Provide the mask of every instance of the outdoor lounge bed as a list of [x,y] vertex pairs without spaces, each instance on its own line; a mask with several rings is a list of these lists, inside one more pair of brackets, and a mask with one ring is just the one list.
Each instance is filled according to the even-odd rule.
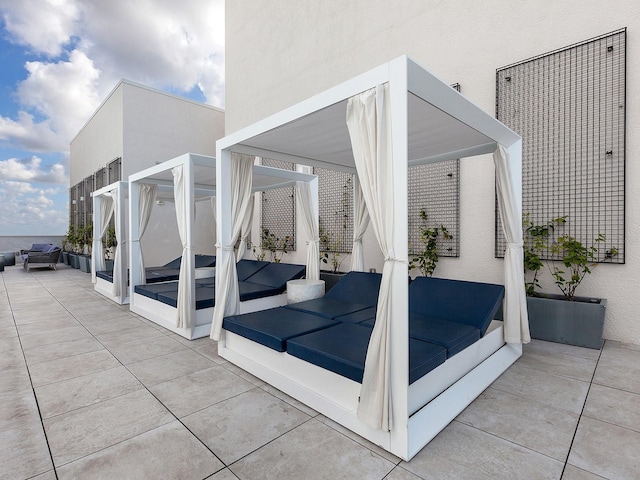
[[46,267],[56,270],[56,264],[58,263],[61,252],[61,247],[51,244],[42,244],[34,243],[28,251],[22,251],[21,256],[24,262],[23,266],[28,272],[30,268],[41,268]]
[[[162,266],[145,267],[146,279],[146,283],[149,284],[178,280],[181,261],[181,256]],[[216,261],[216,257],[212,255],[203,255],[197,254],[195,257],[195,269],[202,268],[215,267]],[[108,270],[104,271],[97,271],[96,276],[111,283],[113,282],[113,270]]]
[[[305,265],[278,263],[250,260],[241,260],[237,265],[241,311],[246,312],[284,305],[286,301],[286,286],[288,281],[301,278],[305,275]],[[139,313],[144,311],[144,316],[167,328],[174,328],[177,309],[177,304],[179,281],[165,282],[134,286],[135,303]],[[209,335],[211,320],[215,303],[215,277],[199,279],[195,281],[194,297],[196,314],[196,324],[193,339]]]

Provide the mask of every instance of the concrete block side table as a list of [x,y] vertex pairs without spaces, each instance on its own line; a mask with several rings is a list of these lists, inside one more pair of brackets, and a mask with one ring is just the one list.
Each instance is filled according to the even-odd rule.
[[323,296],[325,292],[325,284],[324,280],[298,279],[300,280],[291,280],[287,282],[287,303],[290,304],[315,299]]

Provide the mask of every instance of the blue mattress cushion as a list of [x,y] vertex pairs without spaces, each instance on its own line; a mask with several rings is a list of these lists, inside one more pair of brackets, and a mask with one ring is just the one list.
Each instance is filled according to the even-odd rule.
[[240,301],[244,301],[271,296],[277,295],[283,292],[283,288],[277,288],[266,285],[262,285],[248,282],[238,282]]
[[134,292],[152,299],[157,300],[159,293],[177,292],[178,288],[178,281],[171,281],[173,282],[160,283],[144,285],[136,285],[134,288]]
[[108,270],[104,271],[96,271],[96,276],[111,283],[113,283],[113,270]]
[[377,303],[382,274],[374,273],[357,272],[353,271],[346,274],[324,297],[333,299],[375,307]]
[[[447,359],[463,350],[470,345],[480,339],[480,329],[461,323],[448,321],[415,314],[410,314],[409,323],[409,337],[439,345],[447,349]],[[373,327],[375,319],[365,321],[361,324]]]
[[500,285],[484,283],[423,277],[418,277],[409,285],[409,312],[438,319],[466,324],[478,328],[482,337],[489,326],[501,304],[504,296],[504,287]]
[[332,318],[342,316],[363,310],[370,307],[366,304],[362,304],[344,301],[332,298],[328,298],[326,294],[325,296],[319,298],[291,304],[287,305],[286,308],[312,314],[318,315],[327,318]]
[[271,263],[266,261],[248,260],[243,259],[236,263],[236,272],[237,270],[238,281],[244,281],[252,275]]
[[362,310],[356,311],[352,313],[335,317],[335,320],[342,322],[353,323],[370,322],[370,326],[374,326],[376,315],[376,307],[369,307]]
[[197,254],[195,257],[195,268],[214,267],[216,266],[216,256],[211,255],[207,255]]
[[280,352],[285,351],[287,342],[290,338],[323,329],[338,324],[332,320],[286,309],[282,307],[277,307],[271,309],[233,316],[226,317],[223,322],[223,328],[244,337]]
[[[361,383],[363,377],[366,355],[372,328],[359,324],[341,323],[334,326],[308,334],[289,339],[286,346],[289,354],[355,381]],[[413,383],[446,360],[446,349],[441,346],[414,339],[409,339],[409,383]]]
[[[195,290],[196,305],[195,306],[196,310],[208,308],[212,308],[215,303],[215,288],[207,287],[197,287]],[[174,291],[162,293],[158,293],[157,300],[173,307],[177,309],[177,298],[178,292],[177,289]]]
[[258,284],[281,289],[281,291],[285,291],[287,281],[303,277],[306,269],[304,265],[280,263],[273,262],[268,264],[246,279],[246,282]]
[[179,269],[160,269],[162,270],[146,271],[146,279],[147,283],[152,283],[165,282],[169,281],[178,280],[179,276]]
[[207,278],[197,279],[195,280],[196,286],[201,286],[214,287],[215,285],[215,277],[205,277]]
[[181,265],[181,256],[165,264],[161,267],[148,267],[154,269],[158,269],[162,268],[163,269],[179,269]]

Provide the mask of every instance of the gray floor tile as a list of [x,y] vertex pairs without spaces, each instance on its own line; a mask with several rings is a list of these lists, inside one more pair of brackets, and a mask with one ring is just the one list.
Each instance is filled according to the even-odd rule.
[[216,404],[182,419],[183,423],[227,465],[255,450],[311,418],[290,405],[259,389],[255,389]]
[[31,380],[35,388],[36,387],[49,384],[116,367],[121,364],[106,349],[62,358],[40,363],[30,366]]
[[515,395],[497,390],[490,387],[459,415],[457,420],[473,427],[561,461],[565,463],[579,419],[579,414],[556,408]]
[[420,477],[410,472],[399,466],[396,466],[391,472],[388,476],[384,477],[384,480],[421,480],[422,477]]
[[0,431],[2,431],[28,423],[35,422],[39,422],[40,418],[38,412],[38,407],[33,392],[28,391],[17,393],[8,393],[0,396]]
[[571,355],[595,361],[597,361],[601,352],[600,350],[557,343],[533,339],[529,344],[523,345],[523,352],[549,353],[554,354]]
[[290,396],[274,387],[268,384],[264,384],[260,388],[267,392],[288,403],[310,416],[313,417],[319,415],[318,412],[309,407],[303,403]]
[[64,466],[57,469],[59,479],[108,480],[172,479],[193,480],[200,480],[224,468],[223,464],[207,449],[179,422],[175,421],[152,430]]
[[493,388],[574,412],[579,414],[582,410],[589,387],[589,383],[549,373],[542,372],[514,364],[492,384]]
[[174,417],[146,390],[139,390],[135,392],[43,420],[55,465],[59,466],[91,454],[115,444],[173,421]]
[[128,342],[110,346],[109,349],[114,356],[124,364],[128,364],[138,362],[162,355],[187,349],[184,345],[166,336],[161,335],[140,340],[136,340]]
[[169,381],[151,386],[149,390],[175,415],[180,418],[227,399],[234,397],[255,387],[250,383],[242,379],[221,367],[217,366],[188,375],[182,376]]
[[23,350],[29,366],[44,362],[105,349],[105,347],[91,336],[84,336],[80,338],[57,343],[38,346]]
[[614,425],[583,416],[580,421],[572,450],[569,456],[568,463],[582,469],[610,479],[622,480],[626,479],[637,480],[640,472],[640,433]]
[[396,466],[395,465],[323,424],[312,419],[230,466],[230,470],[241,479],[252,479],[256,478],[280,480],[286,478],[296,478],[309,480],[343,478],[343,479],[376,480],[381,479]]
[[122,366],[110,369],[39,387],[35,389],[43,419],[91,405],[144,388],[138,380]]
[[224,468],[226,469],[222,470],[215,474],[207,478],[206,480],[238,480],[238,476],[237,478],[228,468]]
[[96,336],[142,327],[146,328],[147,326],[142,322],[128,315],[123,313],[121,317],[112,318],[111,316],[88,322],[83,322],[84,327],[92,334]]
[[218,355],[218,345],[216,341],[210,340],[209,342],[203,345],[197,346],[194,350],[218,364],[227,363],[227,360],[223,358]]
[[27,335],[21,335],[21,341],[24,349],[26,349],[49,344],[72,340],[84,337],[91,337],[90,333],[82,326],[73,326],[71,327],[60,328],[53,331],[48,331],[40,333],[35,333]]
[[461,478],[500,479],[508,480],[519,479],[551,479],[556,480],[560,477],[563,467],[563,463],[490,434],[455,421],[448,426],[409,462],[402,462],[402,467],[417,475],[430,479]]
[[593,382],[597,384],[619,389],[635,393],[640,394],[640,350],[612,347],[605,345],[597,368]]
[[160,356],[139,362],[129,364],[128,369],[143,383],[148,386],[164,382],[181,376],[186,375],[210,368],[217,364],[189,349],[187,349]]
[[44,473],[31,478],[28,480],[57,480],[57,477],[54,470],[50,470],[50,471]]
[[607,348],[608,347],[611,347],[629,349],[637,351],[640,351],[640,345],[638,345],[622,342],[610,340],[606,340],[605,344]]
[[11,368],[0,372],[0,396],[5,394],[20,393],[27,391],[32,391],[32,387],[27,368],[25,365],[25,367]]
[[548,373],[552,373],[568,377],[587,382],[590,382],[594,373],[597,361],[593,359],[587,359],[578,356],[547,352],[538,352],[530,350],[525,350],[522,357],[517,362],[519,366],[533,369]]
[[256,386],[261,387],[266,385],[266,382],[256,377],[237,366],[229,362],[221,364],[224,368],[246,380]]
[[583,414],[589,417],[611,423],[640,432],[640,395],[594,384],[591,386]]
[[80,326],[78,321],[70,315],[65,315],[52,318],[36,323],[22,323],[17,325],[17,328],[21,336],[55,331],[64,328]]
[[591,473],[568,464],[565,468],[561,480],[603,480],[604,477]]
[[114,347],[126,343],[138,340],[142,340],[162,335],[162,333],[146,325],[141,324],[135,327],[108,333],[96,335],[96,338],[108,348]]
[[22,368],[26,367],[24,355],[20,347],[19,343],[13,343],[12,346],[8,346],[6,350],[0,353],[0,376],[4,370],[15,368]]

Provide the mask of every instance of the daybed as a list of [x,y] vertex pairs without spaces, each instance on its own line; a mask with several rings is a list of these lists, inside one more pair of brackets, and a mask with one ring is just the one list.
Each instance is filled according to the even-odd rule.
[[[356,199],[363,198],[384,262],[371,337],[366,324],[339,322],[336,316],[305,312],[305,320],[331,322],[310,333],[286,332],[292,339],[275,335],[273,345],[284,342],[282,353],[229,330],[222,325],[241,313],[230,293],[217,289],[211,338],[218,341],[219,355],[403,459],[409,460],[522,354],[522,343],[529,341],[526,299],[524,294],[521,213],[521,137],[404,55],[229,135],[216,142],[217,210],[218,268],[228,265],[233,253],[229,247],[235,240],[232,233],[247,195],[237,188],[245,179],[235,177],[241,164],[233,155],[244,154],[353,173]],[[493,153],[493,164],[484,157],[488,169],[495,169],[497,204],[507,244],[504,262],[504,322],[493,321],[490,314],[473,326],[410,302],[408,278],[408,170],[411,166]],[[362,356],[366,356],[361,383],[292,355],[291,346],[300,357],[314,338],[318,346],[332,331],[350,335],[368,348],[337,361],[352,368],[349,375],[358,379]],[[426,343],[435,355],[424,368],[414,346]],[[364,233],[367,217],[354,208],[354,232]],[[371,316],[364,308],[347,314],[352,321]],[[354,257],[361,257],[361,237],[354,236]],[[326,352],[313,361],[336,360],[336,352]],[[449,323],[456,323],[453,338],[447,337]],[[448,356],[447,360],[424,375],[425,370]],[[352,270],[365,270],[365,264],[359,260]],[[496,300],[495,290],[481,294]],[[290,312],[299,307],[286,307],[277,312]],[[433,317],[439,322],[419,323]],[[315,348],[314,355],[326,348]]]
[[[146,279],[146,283],[149,284],[173,281],[178,280],[180,270],[181,256],[161,266],[145,267]],[[216,261],[216,257],[212,255],[203,255],[197,254],[195,257],[195,269],[204,269],[208,267],[215,267]],[[96,276],[112,284],[113,280],[113,270],[97,271]]]
[[34,243],[28,251],[22,251],[21,256],[24,262],[23,266],[28,272],[30,268],[40,268],[47,267],[56,270],[56,264],[58,263],[61,252],[61,247],[51,244],[42,244]]

